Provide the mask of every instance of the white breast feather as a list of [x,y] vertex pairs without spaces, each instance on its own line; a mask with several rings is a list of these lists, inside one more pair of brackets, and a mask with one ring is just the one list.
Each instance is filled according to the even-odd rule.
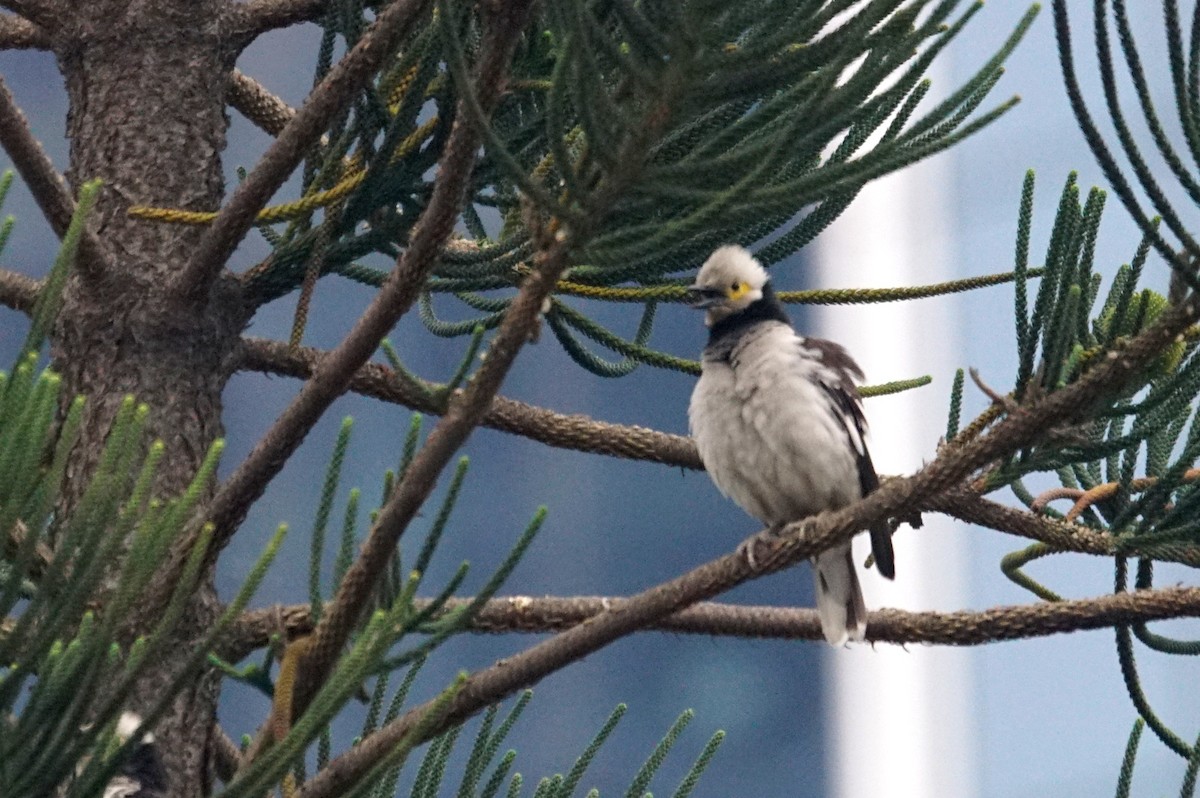
[[815,373],[836,385],[836,377],[801,345],[801,340],[788,324],[765,322],[745,332],[735,349],[734,366],[727,362],[706,361],[689,406],[689,423],[703,462],[719,489],[765,525],[786,522],[845,505],[859,498],[861,491],[854,454],[847,446],[847,430],[833,413],[827,394],[809,378]]

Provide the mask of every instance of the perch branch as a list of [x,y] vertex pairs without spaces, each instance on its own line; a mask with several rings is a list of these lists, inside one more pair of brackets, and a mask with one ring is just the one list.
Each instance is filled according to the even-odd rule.
[[[1200,616],[1200,587],[1173,587],[1050,603],[1002,606],[982,611],[922,612],[886,609],[869,612],[866,641],[874,643],[970,646],[1172,618]],[[767,639],[824,640],[816,610],[806,608],[740,605],[713,602],[701,602],[648,625],[639,630],[716,636]],[[608,609],[619,610],[629,599],[614,597],[542,597],[512,596],[490,599],[474,616],[469,629],[474,632],[491,634],[560,632],[578,625]],[[221,648],[221,656],[235,661],[268,644],[281,627],[293,638],[313,630],[309,604],[270,607],[245,613]],[[454,598],[433,619],[469,606],[471,598]],[[428,606],[428,600],[415,601],[418,612]]]
[[319,139],[330,119],[353,99],[395,49],[396,45],[426,8],[429,0],[397,0],[383,11],[355,47],[337,63],[283,129],[207,230],[175,284],[176,296],[188,298],[204,295],[253,223],[256,214],[284,182],[307,152]]

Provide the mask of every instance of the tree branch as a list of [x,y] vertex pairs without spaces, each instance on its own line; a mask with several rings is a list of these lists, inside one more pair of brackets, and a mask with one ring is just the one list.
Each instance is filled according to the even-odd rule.
[[543,303],[567,265],[568,246],[559,241],[549,252],[541,253],[541,261],[525,281],[506,313],[499,332],[488,348],[486,359],[463,392],[455,396],[444,418],[438,423],[382,509],[357,559],[346,573],[332,604],[315,630],[304,677],[297,682],[296,711],[302,712],[335,664],[366,604],[370,601],[380,575],[387,569],[399,539],[436,485],[438,476],[481,420],[516,357],[538,323]]
[[330,5],[329,0],[251,0],[234,7],[233,17],[230,23],[235,36],[244,38],[248,44],[259,36],[272,30],[306,22],[316,22],[324,16]]
[[10,14],[0,14],[0,49],[28,49],[47,50],[51,48],[51,39],[48,33],[44,29],[21,16]]
[[[35,137],[4,80],[0,77],[0,144],[12,159],[15,167],[56,235],[61,239],[66,233],[75,209],[75,203],[64,181]],[[80,244],[79,266],[84,276],[97,277],[108,262],[107,251],[88,226],[84,231]]]
[[33,309],[42,286],[42,282],[18,273],[0,269],[0,304],[29,315]]
[[349,104],[394,50],[397,44],[426,9],[429,0],[397,0],[383,11],[355,47],[336,64],[274,141],[214,220],[176,281],[174,288],[176,297],[188,298],[204,296],[254,221],[255,215],[270,199],[320,137],[330,119]]
[[[924,612],[885,609],[869,612],[866,641],[873,643],[958,645],[969,646],[1172,618],[1200,616],[1200,587],[1173,587],[1065,601],[995,607],[984,611]],[[816,610],[804,608],[700,602],[637,630],[743,638],[803,640],[824,640]],[[491,599],[476,612],[469,627],[472,632],[493,634],[560,632],[576,626],[609,609],[620,610],[629,600],[621,597],[544,597],[512,596]],[[290,639],[313,630],[309,604],[268,607],[246,613],[230,631],[219,655],[234,662],[269,644],[271,636],[284,629]],[[433,621],[470,605],[472,598],[453,598],[433,617]],[[430,600],[417,600],[414,607],[421,612]]]
[[242,753],[237,743],[233,741],[219,724],[214,724],[212,741],[213,741],[214,764],[216,775],[222,782],[229,783],[233,778],[241,761]]
[[607,609],[576,626],[469,676],[442,711],[434,701],[415,707],[330,763],[301,790],[298,798],[328,798],[356,784],[394,745],[406,739],[420,724],[423,737],[436,735],[494,703],[626,635],[761,574],[775,572],[836,545],[883,518],[908,515],[937,494],[954,488],[980,469],[1036,441],[1045,430],[1084,416],[1101,398],[1121,389],[1200,315],[1195,294],[1167,310],[1122,350],[1117,350],[1074,383],[1024,406],[1018,406],[980,437],[960,445],[945,445],[935,459],[912,476],[888,481],[880,489],[838,511],[828,512],[788,525],[776,533],[761,532],[755,538],[756,568],[739,553],[728,554],[628,599],[617,609]]
[[[698,470],[704,470],[692,439],[639,426],[628,426],[599,421],[580,414],[563,414],[496,395],[481,425],[566,449]],[[965,487],[932,496],[918,509],[943,513],[960,520],[1045,543],[1065,550],[1109,557],[1118,553],[1116,541],[1109,535],[1081,524],[1067,523],[994,502]],[[243,339],[238,369],[303,378],[310,376],[323,354],[319,350],[249,337]],[[405,406],[423,413],[441,414],[445,408],[396,377],[391,369],[376,363],[365,364],[351,379],[350,389],[364,395]],[[1152,550],[1132,549],[1124,553],[1141,554],[1200,568],[1200,549],[1194,546],[1160,544]]]
[[0,8],[5,8],[32,24],[37,26],[48,32],[52,32],[58,29],[61,22],[63,11],[61,4],[58,0],[1,0]]
[[[478,140],[478,134],[463,120],[454,126],[442,156],[434,190],[407,247],[374,299],[341,343],[315,366],[311,377],[235,472],[221,485],[205,513],[215,527],[211,557],[226,544],[249,509],[332,402],[345,391],[351,379],[406,310],[410,308],[454,226],[473,167]],[[511,43],[519,32],[506,31],[501,54],[481,62],[479,93],[490,101],[498,96]],[[175,562],[181,565],[191,547],[194,531],[176,547]]]
[[[554,447],[698,470],[704,469],[691,438],[635,425],[623,425],[596,420],[582,414],[565,414],[496,395],[479,425],[531,439]],[[328,353],[319,350],[255,337],[242,338],[237,369],[309,380]],[[390,368],[374,363],[366,363],[355,372],[348,386],[352,391],[428,414],[441,415],[446,408],[398,379]],[[32,309],[40,283],[21,274],[0,269],[0,304],[28,313]]]
[[966,522],[1041,542],[1060,550],[1104,556],[1127,555],[1152,557],[1157,560],[1175,562],[1194,567],[1200,567],[1200,547],[1191,544],[1163,542],[1145,544],[1135,539],[1118,539],[1109,534],[1086,526],[1045,517],[989,500],[965,487],[932,496],[922,503],[921,509],[937,511]]
[[296,115],[296,110],[272,93],[258,81],[235,68],[232,73],[226,99],[230,105],[263,131],[277,137],[284,128]]
[[[687,436],[669,434],[638,426],[628,426],[599,421],[577,414],[562,414],[497,395],[480,423],[484,426],[522,436],[556,447],[696,469],[703,469],[694,444]],[[306,347],[292,347],[282,342],[246,337],[242,341],[239,369],[307,379],[325,355],[318,350]],[[369,362],[356,372],[350,382],[350,389],[364,395],[405,406],[420,412],[441,415],[446,409],[398,379],[390,368]]]

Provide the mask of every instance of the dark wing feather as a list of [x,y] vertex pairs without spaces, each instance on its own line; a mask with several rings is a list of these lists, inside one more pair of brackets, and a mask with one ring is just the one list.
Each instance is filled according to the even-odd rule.
[[[807,338],[802,342],[827,369],[831,380],[820,382],[821,387],[830,400],[832,410],[844,428],[848,444],[855,454],[862,497],[868,495],[879,487],[879,480],[865,442],[867,424],[854,378],[862,378],[861,370],[844,348],[835,343],[819,339]],[[888,579],[894,579],[895,573],[894,553],[889,525],[886,519],[873,524],[869,531],[873,556],[880,573]]]

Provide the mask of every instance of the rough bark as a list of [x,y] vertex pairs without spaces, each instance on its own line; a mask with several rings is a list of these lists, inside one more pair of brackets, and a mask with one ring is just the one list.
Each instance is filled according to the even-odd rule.
[[[95,177],[105,181],[93,225],[112,252],[112,268],[92,280],[78,274],[69,284],[53,338],[52,358],[64,381],[64,398],[81,392],[89,397],[83,434],[69,470],[62,509],[67,513],[78,499],[123,395],[132,394],[151,407],[150,433],[167,445],[156,491],[167,496],[187,485],[212,441],[221,434],[221,394],[232,368],[232,354],[246,315],[232,281],[222,280],[206,300],[185,305],[168,301],[169,278],[185,263],[203,230],[138,221],[125,215],[131,203],[215,210],[224,196],[221,159],[227,123],[224,100],[236,50],[223,36],[228,6],[215,0],[94,0],[76,4],[52,42],[69,94],[70,183],[73,188]],[[170,776],[172,797],[204,795],[210,779],[210,746],[219,681],[209,674],[184,691],[156,731]],[[190,651],[190,644],[213,621],[218,602],[208,573],[178,632],[178,640],[140,683],[129,708],[142,711],[151,706]],[[144,631],[155,619],[134,618],[131,632]]]

